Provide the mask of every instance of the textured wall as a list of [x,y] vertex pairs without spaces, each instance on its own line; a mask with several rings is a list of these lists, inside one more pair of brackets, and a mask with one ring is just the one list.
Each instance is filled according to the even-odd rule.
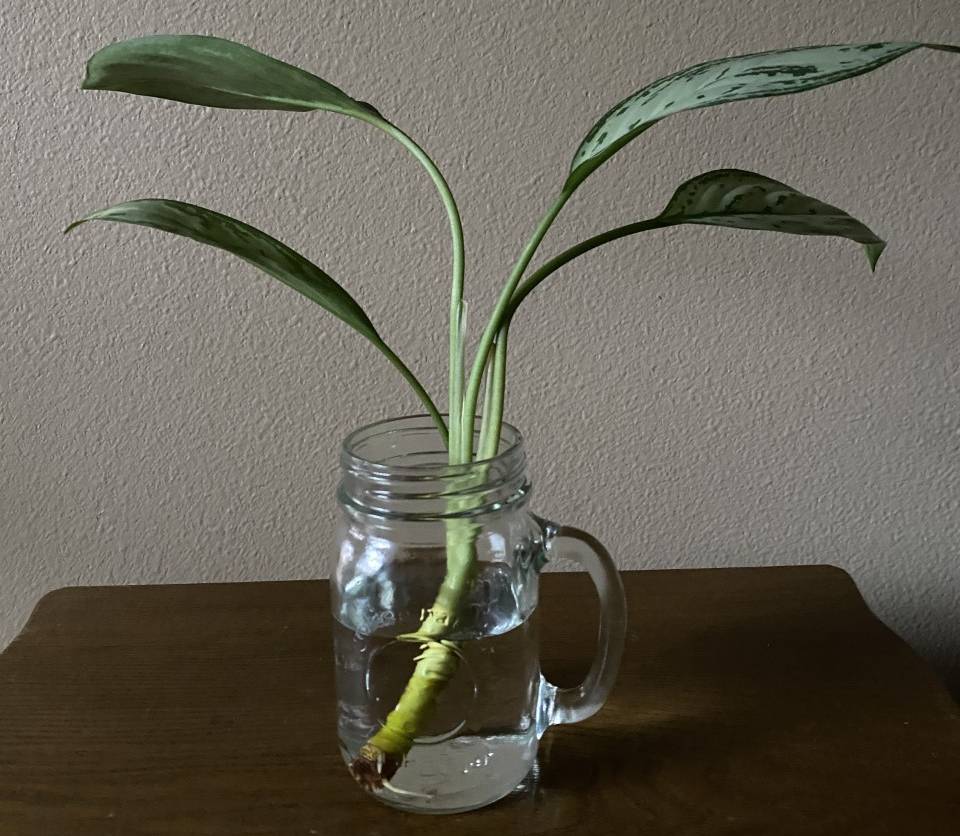
[[[77,214],[130,197],[167,196],[203,203],[278,234],[347,285],[434,391],[443,389],[448,246],[444,216],[428,179],[402,150],[366,126],[329,115],[213,111],[78,89],[85,57],[109,41],[152,32],[199,32],[232,37],[315,71],[380,109],[419,138],[447,173],[462,204],[469,249],[468,289],[475,327],[561,178],[579,140],[601,111],[648,80],[706,58],[779,46],[884,38],[960,42],[955,0],[915,0],[559,3],[318,2],[311,0],[219,3],[131,0],[5,0],[0,16],[4,58],[2,140],[3,279],[0,283],[0,645],[11,638],[41,592],[60,585],[308,577],[323,573],[340,439],[357,424],[417,409],[391,368],[346,327],[227,255],[146,230],[98,224],[65,239],[59,232]],[[958,664],[960,576],[960,357],[958,332],[959,56],[924,51],[872,75],[810,94],[672,117],[596,173],[565,211],[544,252],[658,210],[680,179],[714,167],[745,166],[784,180],[860,216],[892,243],[873,277],[856,244],[710,229],[681,229],[618,242],[571,265],[531,301],[514,330],[508,416],[528,437],[541,512],[591,529],[609,544],[625,568],[830,562],[849,569],[878,613],[945,670]]]

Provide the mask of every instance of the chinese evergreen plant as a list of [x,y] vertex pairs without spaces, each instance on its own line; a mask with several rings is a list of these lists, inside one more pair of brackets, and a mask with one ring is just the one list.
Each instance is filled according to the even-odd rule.
[[[67,229],[92,220],[107,220],[156,228],[231,252],[311,299],[368,339],[402,375],[432,418],[449,451],[450,465],[465,465],[493,458],[499,447],[506,378],[507,342],[511,320],[525,298],[552,274],[574,258],[615,239],[669,226],[697,224],[847,238],[862,245],[873,270],[885,245],[869,228],[843,211],[773,179],[744,170],[714,170],[685,180],[657,216],[609,230],[565,250],[528,274],[528,268],[548,230],[580,185],[607,160],[653,125],[672,114],[735,101],[797,93],[867,73],[922,47],[958,52],[959,47],[913,42],[890,42],[793,48],[708,61],[659,79],[618,103],[593,126],[575,153],[569,173],[516,263],[484,328],[468,373],[465,356],[464,245],[460,215],[448,184],[433,161],[411,137],[371,105],[358,100],[315,75],[231,41],[206,36],[178,35],[139,38],[112,44],[89,60],[83,88],[126,92],[217,108],[333,112],[365,122],[402,144],[423,167],[435,185],[448,216],[452,242],[452,274],[449,321],[449,384],[446,420],[416,376],[384,340],[358,303],[329,275],[278,240],[242,222],[206,208],[168,199],[144,199],[121,203],[83,217]],[[447,522],[447,573],[417,632],[402,637],[421,644],[422,650],[404,693],[380,730],[371,738],[353,763],[354,776],[369,789],[387,783],[403,762],[438,695],[456,671],[459,658],[456,642],[448,640],[473,571],[475,531],[464,515]],[[483,386],[481,429],[476,449],[473,442]],[[472,471],[482,472],[483,465],[461,469],[469,481]]]

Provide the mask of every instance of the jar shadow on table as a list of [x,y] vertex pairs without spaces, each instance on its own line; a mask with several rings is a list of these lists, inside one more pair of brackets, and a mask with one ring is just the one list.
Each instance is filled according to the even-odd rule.
[[[561,799],[569,799],[568,815],[582,815],[583,800],[614,794],[626,805],[684,807],[684,800],[658,797],[659,789],[691,781],[701,788],[703,796],[723,805],[748,804],[787,787],[802,772],[809,787],[794,786],[795,793],[806,795],[812,786],[830,786],[855,798],[857,777],[845,753],[856,753],[858,742],[868,732],[854,708],[872,703],[881,688],[888,704],[908,706],[908,683],[901,696],[882,676],[890,661],[890,647],[864,641],[864,634],[873,634],[879,627],[873,616],[852,623],[829,612],[815,612],[797,604],[795,611],[773,608],[760,614],[719,617],[709,629],[688,633],[679,642],[660,632],[644,642],[643,613],[634,614],[633,654],[602,713],[582,725],[554,727],[542,738],[535,771],[501,804],[544,801],[551,810]],[[544,631],[554,633],[544,645],[564,655],[552,657],[549,649],[542,660],[545,676],[564,686],[580,681],[591,657],[594,636],[568,629],[565,621],[545,613]],[[630,699],[617,700],[620,689],[630,692]],[[802,629],[816,620],[819,630]]]
[[[496,806],[546,801],[550,804],[564,796],[576,807],[582,807],[584,798],[609,794],[611,787],[621,787],[626,793],[651,782],[664,764],[695,744],[700,754],[717,753],[736,751],[740,737],[732,712],[727,712],[724,725],[732,723],[726,730],[715,725],[715,690],[709,687],[699,693],[681,683],[669,682],[655,675],[644,683],[627,677],[615,688],[611,700],[598,716],[583,724],[551,727],[541,742],[537,761],[525,780]],[[580,683],[591,662],[593,635],[567,633],[562,619],[544,617],[545,630],[555,634],[546,646],[562,649],[563,657],[546,654],[542,662],[545,677],[565,688]],[[670,656],[685,655],[677,647],[662,643],[646,655],[639,669],[653,673],[669,666]],[[629,713],[619,710],[615,694],[620,687],[644,695],[639,706],[635,697],[625,702],[631,706]],[[713,726],[709,735],[704,736],[704,726]],[[563,815],[575,815],[573,808]]]

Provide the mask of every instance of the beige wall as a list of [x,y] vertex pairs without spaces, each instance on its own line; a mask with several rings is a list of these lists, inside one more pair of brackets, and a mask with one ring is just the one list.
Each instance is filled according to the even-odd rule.
[[[324,573],[339,441],[352,426],[417,408],[388,365],[344,326],[236,260],[157,233],[101,224],[64,239],[59,230],[77,214],[123,199],[163,195],[203,203],[279,234],[346,284],[435,391],[443,387],[448,248],[442,211],[427,179],[404,153],[367,127],[332,116],[212,111],[78,89],[85,57],[109,41],[152,32],[199,32],[232,37],[318,72],[412,131],[445,169],[463,206],[469,252],[469,292],[475,327],[593,120],[613,102],[659,75],[717,55],[806,43],[890,39],[960,42],[956,0],[533,3],[240,1],[231,4],[134,0],[6,0],[0,13],[5,61],[2,130],[3,279],[0,283],[0,646],[12,637],[41,592],[60,585],[308,577]],[[825,91],[677,116],[658,126],[594,176],[566,211],[544,252],[657,210],[682,178],[711,168],[740,165],[777,177],[857,214],[892,242],[876,276],[870,276],[858,247],[846,242],[686,228],[619,242],[572,265],[529,304],[514,332],[508,417],[528,435],[539,512],[592,529],[629,568],[830,562],[848,568],[880,615],[945,669],[958,664],[960,575],[960,370],[957,218],[960,213],[960,56],[923,52],[867,77]]]

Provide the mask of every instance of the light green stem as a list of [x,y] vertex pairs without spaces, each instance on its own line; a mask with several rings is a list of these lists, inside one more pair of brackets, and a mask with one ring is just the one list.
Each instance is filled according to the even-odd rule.
[[[471,582],[475,565],[476,526],[466,517],[453,516],[446,521],[446,575],[433,604],[416,632],[402,638],[421,643],[421,654],[400,699],[380,730],[370,740],[354,763],[355,776],[374,785],[383,778],[389,778],[405,757],[438,697],[459,666],[459,645],[444,638],[453,630],[465,594]],[[451,415],[451,452],[458,432],[460,444],[457,461],[471,462],[477,402],[485,370],[488,376],[478,455],[480,461],[494,457],[499,447],[503,413],[509,324],[521,302],[549,275],[577,256],[614,239],[661,225],[650,221],[618,228],[580,243],[547,262],[520,285],[524,272],[556,217],[574,190],[564,190],[548,211],[525,248],[500,297],[481,339],[466,389],[458,430]],[[469,510],[470,496],[460,496],[450,501],[448,511],[454,514]],[[482,465],[464,479],[483,479],[486,468]],[[459,301],[455,320],[459,337],[462,309]],[[462,351],[462,341],[456,346]]]
[[[493,358],[488,355],[484,383],[484,394],[482,410],[482,418],[479,436],[480,440],[479,444],[481,449],[485,448],[487,440],[491,432],[490,421],[490,411],[488,408],[492,402],[493,394],[493,379],[492,375],[493,365]],[[496,352],[496,343],[491,352]]]
[[470,461],[473,457],[473,431],[480,388],[488,356],[509,308],[512,297],[529,263],[553,222],[571,195],[575,187],[564,189],[541,221],[520,257],[501,293],[495,308],[481,338],[464,395],[460,440],[461,445],[460,456],[461,461]]
[[[416,642],[420,647],[415,666],[400,698],[385,720],[382,726],[368,741],[352,764],[354,774],[360,782],[376,787],[396,771],[420,734],[441,693],[458,670],[460,659],[460,645],[443,638],[455,628],[463,597],[470,587],[475,566],[475,543],[478,532],[478,526],[470,519],[453,517],[446,520],[447,572],[434,603],[415,633],[398,636],[399,640]],[[452,501],[450,511],[466,510],[466,503],[475,501],[468,494]]]
[[[498,347],[502,342],[503,352],[497,351],[488,361],[487,378],[492,387],[485,395],[484,416],[485,420],[490,405],[502,418],[505,393],[506,369],[506,343],[513,317],[520,305],[532,291],[550,275],[575,258],[616,239],[670,225],[659,219],[650,219],[616,228],[592,237],[562,252],[545,263],[520,284],[512,298],[496,341]],[[486,437],[485,450],[496,450],[499,446],[500,427],[498,422],[498,426],[490,431],[490,436]]]
[[[377,786],[398,768],[433,707],[437,697],[457,670],[460,655],[457,645],[443,639],[453,628],[465,594],[469,588],[475,566],[476,526],[468,519],[455,516],[474,498],[468,494],[448,502],[450,516],[446,521],[446,575],[432,606],[423,619],[417,631],[405,638],[421,643],[421,655],[400,699],[380,730],[365,745],[353,764],[354,775],[362,782]],[[462,395],[464,372],[463,354],[465,315],[463,296],[464,280],[464,241],[459,211],[445,179],[428,155],[405,133],[384,120],[372,116],[369,121],[398,141],[423,165],[438,189],[448,215],[453,245],[453,272],[450,308],[449,349],[449,434],[441,428],[451,466],[467,462],[471,458],[462,459]],[[470,423],[468,449],[472,447],[473,427]],[[431,403],[428,409],[433,416],[437,410]],[[395,365],[401,361],[393,355]]]
[[509,321],[501,329],[494,345],[492,362],[488,366],[480,438],[480,445],[478,455],[478,460],[486,460],[496,457],[499,448],[502,426],[504,404],[507,349]]
[[464,286],[464,237],[459,211],[449,186],[434,162],[418,144],[402,130],[383,119],[371,114],[365,121],[378,127],[405,147],[427,172],[436,187],[448,216],[452,242],[452,259],[453,263],[449,323],[449,442],[448,447],[450,464],[461,464],[460,453],[462,446],[460,437],[463,375],[461,320]]
[[399,357],[386,344],[381,342],[376,346],[400,373],[411,387],[424,406],[436,425],[445,445],[449,443],[448,429],[441,414],[428,393],[413,373]]
[[510,302],[505,320],[507,325],[520,305],[532,291],[551,274],[575,258],[614,240],[654,229],[675,225],[658,217],[615,228],[582,241],[549,260],[528,277],[517,289]]

